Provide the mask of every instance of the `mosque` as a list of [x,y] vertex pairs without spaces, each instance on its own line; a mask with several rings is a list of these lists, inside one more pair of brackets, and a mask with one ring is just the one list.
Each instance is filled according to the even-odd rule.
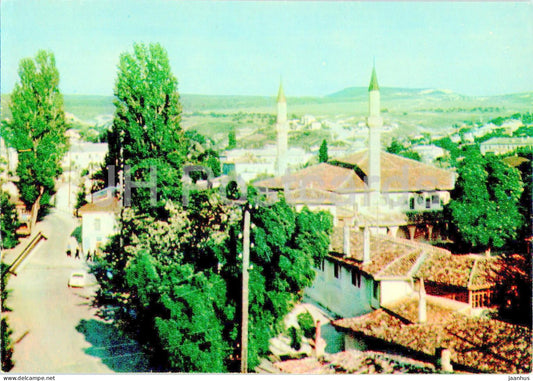
[[438,227],[415,218],[427,212],[439,212],[450,199],[450,191],[454,188],[455,176],[453,172],[382,151],[381,146],[381,134],[383,127],[383,120],[380,114],[380,93],[375,66],[372,71],[369,88],[369,112],[366,122],[368,130],[368,147],[346,156],[331,159],[326,163],[322,163],[294,171],[290,171],[293,157],[287,143],[287,104],[281,85],[278,96],[277,145],[275,167],[277,176],[255,182],[254,186],[266,194],[283,193],[287,201],[300,209],[304,206],[314,209],[329,210],[334,217],[335,226],[348,226],[355,229],[369,228],[372,233],[386,234],[396,237],[413,239],[422,236],[431,240],[434,235],[440,235]]

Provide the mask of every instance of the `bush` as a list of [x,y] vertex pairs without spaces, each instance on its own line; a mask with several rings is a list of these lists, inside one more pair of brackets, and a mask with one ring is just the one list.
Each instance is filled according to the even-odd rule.
[[13,351],[13,346],[11,336],[13,331],[9,328],[6,317],[2,317],[1,322],[1,368],[3,372],[9,372],[13,368],[14,364],[12,359]]
[[303,332],[304,336],[310,339],[314,339],[315,334],[316,330],[315,327],[315,323],[311,314],[307,311],[307,312],[298,314],[297,317],[297,321],[300,328]]
[[293,349],[298,350],[300,350],[302,341],[301,334],[301,330],[293,326],[292,325],[289,329],[289,335],[291,340],[291,344],[290,345]]

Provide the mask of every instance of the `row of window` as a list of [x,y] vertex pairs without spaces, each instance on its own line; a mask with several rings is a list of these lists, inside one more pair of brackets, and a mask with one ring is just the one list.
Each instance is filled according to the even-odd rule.
[[[425,207],[426,209],[430,209],[433,205],[438,206],[440,203],[440,197],[437,195],[432,195],[431,198],[429,197],[424,198],[421,194],[416,199],[416,204],[421,205],[425,203]],[[409,200],[409,209],[414,210],[415,208],[415,199],[416,198],[412,197]]]
[[472,302],[472,308],[491,307],[493,304],[493,300],[494,294],[493,290],[483,290],[479,291],[473,291],[471,292]]
[[[351,268],[351,283],[356,287],[361,287],[361,272],[357,269],[353,268],[352,270]],[[338,263],[334,263],[334,277],[337,279],[341,279],[341,265]],[[325,261],[324,259],[321,263],[321,271],[325,271]]]
[[[360,288],[362,285],[362,275],[360,271],[355,268],[351,268],[351,282],[354,287]],[[335,262],[333,268],[334,278],[341,280],[341,265]],[[378,282],[372,282],[373,286],[373,296],[377,299],[379,295],[379,289]],[[325,260],[322,260],[320,265],[320,269],[323,273],[325,270]]]

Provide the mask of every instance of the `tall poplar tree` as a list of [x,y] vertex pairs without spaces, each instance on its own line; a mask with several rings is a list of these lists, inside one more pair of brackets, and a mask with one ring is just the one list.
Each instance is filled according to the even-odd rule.
[[62,173],[61,166],[61,160],[67,149],[67,139],[65,135],[67,124],[65,120],[63,104],[63,98],[59,90],[59,73],[56,67],[55,60],[53,53],[41,50],[37,54],[35,59],[27,58],[21,60],[19,67],[20,82],[16,84],[11,96],[10,105],[12,120],[7,121],[2,124],[2,135],[6,137],[8,144],[18,150],[18,160],[17,173],[19,180],[17,184],[21,198],[28,208],[32,210],[33,218],[37,216],[41,199],[50,196],[54,191],[54,180]]
[[181,179],[185,148],[182,130],[180,126],[182,110],[177,89],[178,81],[172,73],[166,50],[159,44],[134,44],[132,53],[128,52],[121,54],[115,88],[115,112],[112,129],[109,135],[109,153],[106,161],[106,165],[115,165],[117,169],[124,171],[126,166],[130,167],[131,182],[150,182],[150,168],[157,172],[157,187],[158,199],[156,208],[152,208],[149,186],[132,189],[132,207],[144,212],[162,210],[165,200],[171,199],[178,200],[181,196]]

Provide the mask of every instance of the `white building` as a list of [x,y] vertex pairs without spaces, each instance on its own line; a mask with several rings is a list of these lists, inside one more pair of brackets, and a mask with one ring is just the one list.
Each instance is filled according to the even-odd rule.
[[444,157],[447,153],[447,150],[444,149],[435,145],[418,145],[410,148],[415,152],[416,152],[420,155],[422,162],[427,163],[432,163],[438,158]]
[[483,155],[489,152],[497,154],[502,154],[513,151],[519,148],[526,147],[533,147],[533,137],[520,137],[512,138],[500,137],[496,137],[488,140],[480,144],[480,150]]
[[9,172],[15,174],[18,163],[18,157],[17,150],[13,148],[7,146],[4,139],[0,136],[0,168],[2,171],[2,177],[5,177],[5,180],[7,180],[7,176]]
[[79,172],[79,170],[90,168],[98,168],[104,161],[105,157],[108,152],[108,143],[103,143],[76,142],[71,144],[70,149],[64,157],[62,163],[63,168],[67,171],[70,170]]
[[452,172],[413,160],[381,151],[381,129],[383,121],[380,115],[380,97],[376,74],[374,69],[369,88],[369,114],[367,122],[368,148],[346,156],[331,159],[326,163],[322,163],[295,171],[284,176],[258,181],[254,185],[266,193],[284,192],[287,200],[295,205],[312,205],[316,208],[320,207],[333,213],[335,225],[347,223],[354,227],[371,226],[394,235],[400,231],[403,237],[416,238],[416,232],[407,227],[412,224],[406,212],[440,211],[450,198],[449,191],[454,188],[455,176]]
[[313,153],[307,153],[304,149],[295,147],[288,147],[288,136],[289,124],[287,120],[287,105],[286,100],[281,83],[280,84],[277,100],[277,120],[276,124],[277,140],[276,145],[267,145],[259,149],[239,149],[227,150],[221,154],[222,171],[224,175],[235,175],[242,178],[246,182],[256,179],[259,176],[271,176],[276,175],[280,176],[286,174],[288,169],[293,170],[302,166],[306,163],[313,157]]
[[114,188],[107,188],[92,195],[92,202],[81,207],[78,213],[82,219],[82,249],[84,254],[87,255],[89,251],[93,254],[101,249],[106,243],[109,237],[116,233],[117,226],[116,219],[120,209],[120,204],[117,198],[114,197]]

